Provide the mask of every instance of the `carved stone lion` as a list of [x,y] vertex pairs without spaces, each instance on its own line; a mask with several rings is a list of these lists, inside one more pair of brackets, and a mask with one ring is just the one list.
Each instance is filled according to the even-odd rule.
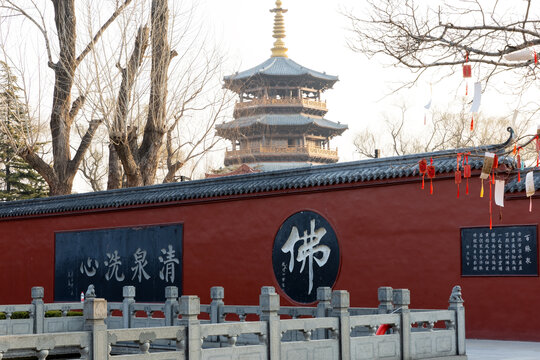
[[85,295],[86,298],[95,298],[96,296],[94,285],[90,284],[88,287],[88,288]]
[[464,302],[462,295],[461,287],[458,285],[457,285],[453,287],[452,292],[450,297],[449,302]]

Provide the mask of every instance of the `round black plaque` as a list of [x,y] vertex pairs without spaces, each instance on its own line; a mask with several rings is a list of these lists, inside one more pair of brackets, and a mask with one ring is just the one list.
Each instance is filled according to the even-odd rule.
[[275,238],[272,255],[273,269],[277,282],[282,290],[293,300],[300,303],[311,303],[316,301],[318,287],[332,287],[337,278],[340,262],[340,252],[336,234],[327,220],[317,213],[310,211],[303,211],[290,216],[281,226]]

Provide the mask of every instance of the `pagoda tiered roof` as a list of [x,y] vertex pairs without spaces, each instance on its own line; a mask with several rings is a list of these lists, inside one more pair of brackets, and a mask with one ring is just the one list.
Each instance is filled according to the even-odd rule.
[[339,135],[349,128],[346,124],[336,123],[321,117],[310,116],[302,114],[293,114],[289,115],[279,114],[263,114],[261,115],[239,118],[226,123],[215,125],[219,136],[226,137],[232,132],[235,136],[240,131],[244,131],[251,127],[255,127],[259,125],[265,126],[282,127],[306,127],[311,126],[316,127],[323,131],[325,130],[333,135]]
[[250,69],[231,75],[224,77],[224,86],[233,91],[237,91],[264,83],[273,82],[278,84],[286,81],[289,83],[296,80],[299,84],[312,87],[318,90],[325,90],[330,88],[339,80],[337,76],[329,75],[323,72],[316,71],[305,67],[286,57],[271,57],[262,63]]

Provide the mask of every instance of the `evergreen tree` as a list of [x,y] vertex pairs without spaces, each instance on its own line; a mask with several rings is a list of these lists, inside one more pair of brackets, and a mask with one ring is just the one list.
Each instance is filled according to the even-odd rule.
[[17,79],[12,73],[8,65],[4,62],[0,61],[0,201],[8,201],[12,200],[34,198],[47,196],[48,192],[48,187],[44,179],[23,160],[17,153],[16,149],[24,145],[24,140],[21,134],[29,130],[30,122],[28,109],[19,96],[21,90],[16,83]]

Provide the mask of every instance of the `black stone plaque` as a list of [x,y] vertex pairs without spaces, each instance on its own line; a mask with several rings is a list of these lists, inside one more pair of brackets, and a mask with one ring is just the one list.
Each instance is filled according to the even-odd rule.
[[122,287],[129,285],[136,286],[136,300],[149,302],[164,301],[165,286],[177,286],[181,295],[182,289],[182,224],[106,229],[55,233],[55,270],[54,297],[55,301],[77,301],[91,283],[95,286],[96,296],[112,301],[122,301]]
[[534,224],[533,226],[507,226],[490,228],[461,228],[462,276],[538,276],[538,261],[537,228]]
[[293,300],[300,303],[311,303],[317,300],[317,287],[332,287],[337,279],[340,263],[340,250],[335,232],[327,220],[317,213],[309,211],[303,211],[290,216],[281,226],[275,238],[272,256],[273,268],[276,279],[281,289]]

